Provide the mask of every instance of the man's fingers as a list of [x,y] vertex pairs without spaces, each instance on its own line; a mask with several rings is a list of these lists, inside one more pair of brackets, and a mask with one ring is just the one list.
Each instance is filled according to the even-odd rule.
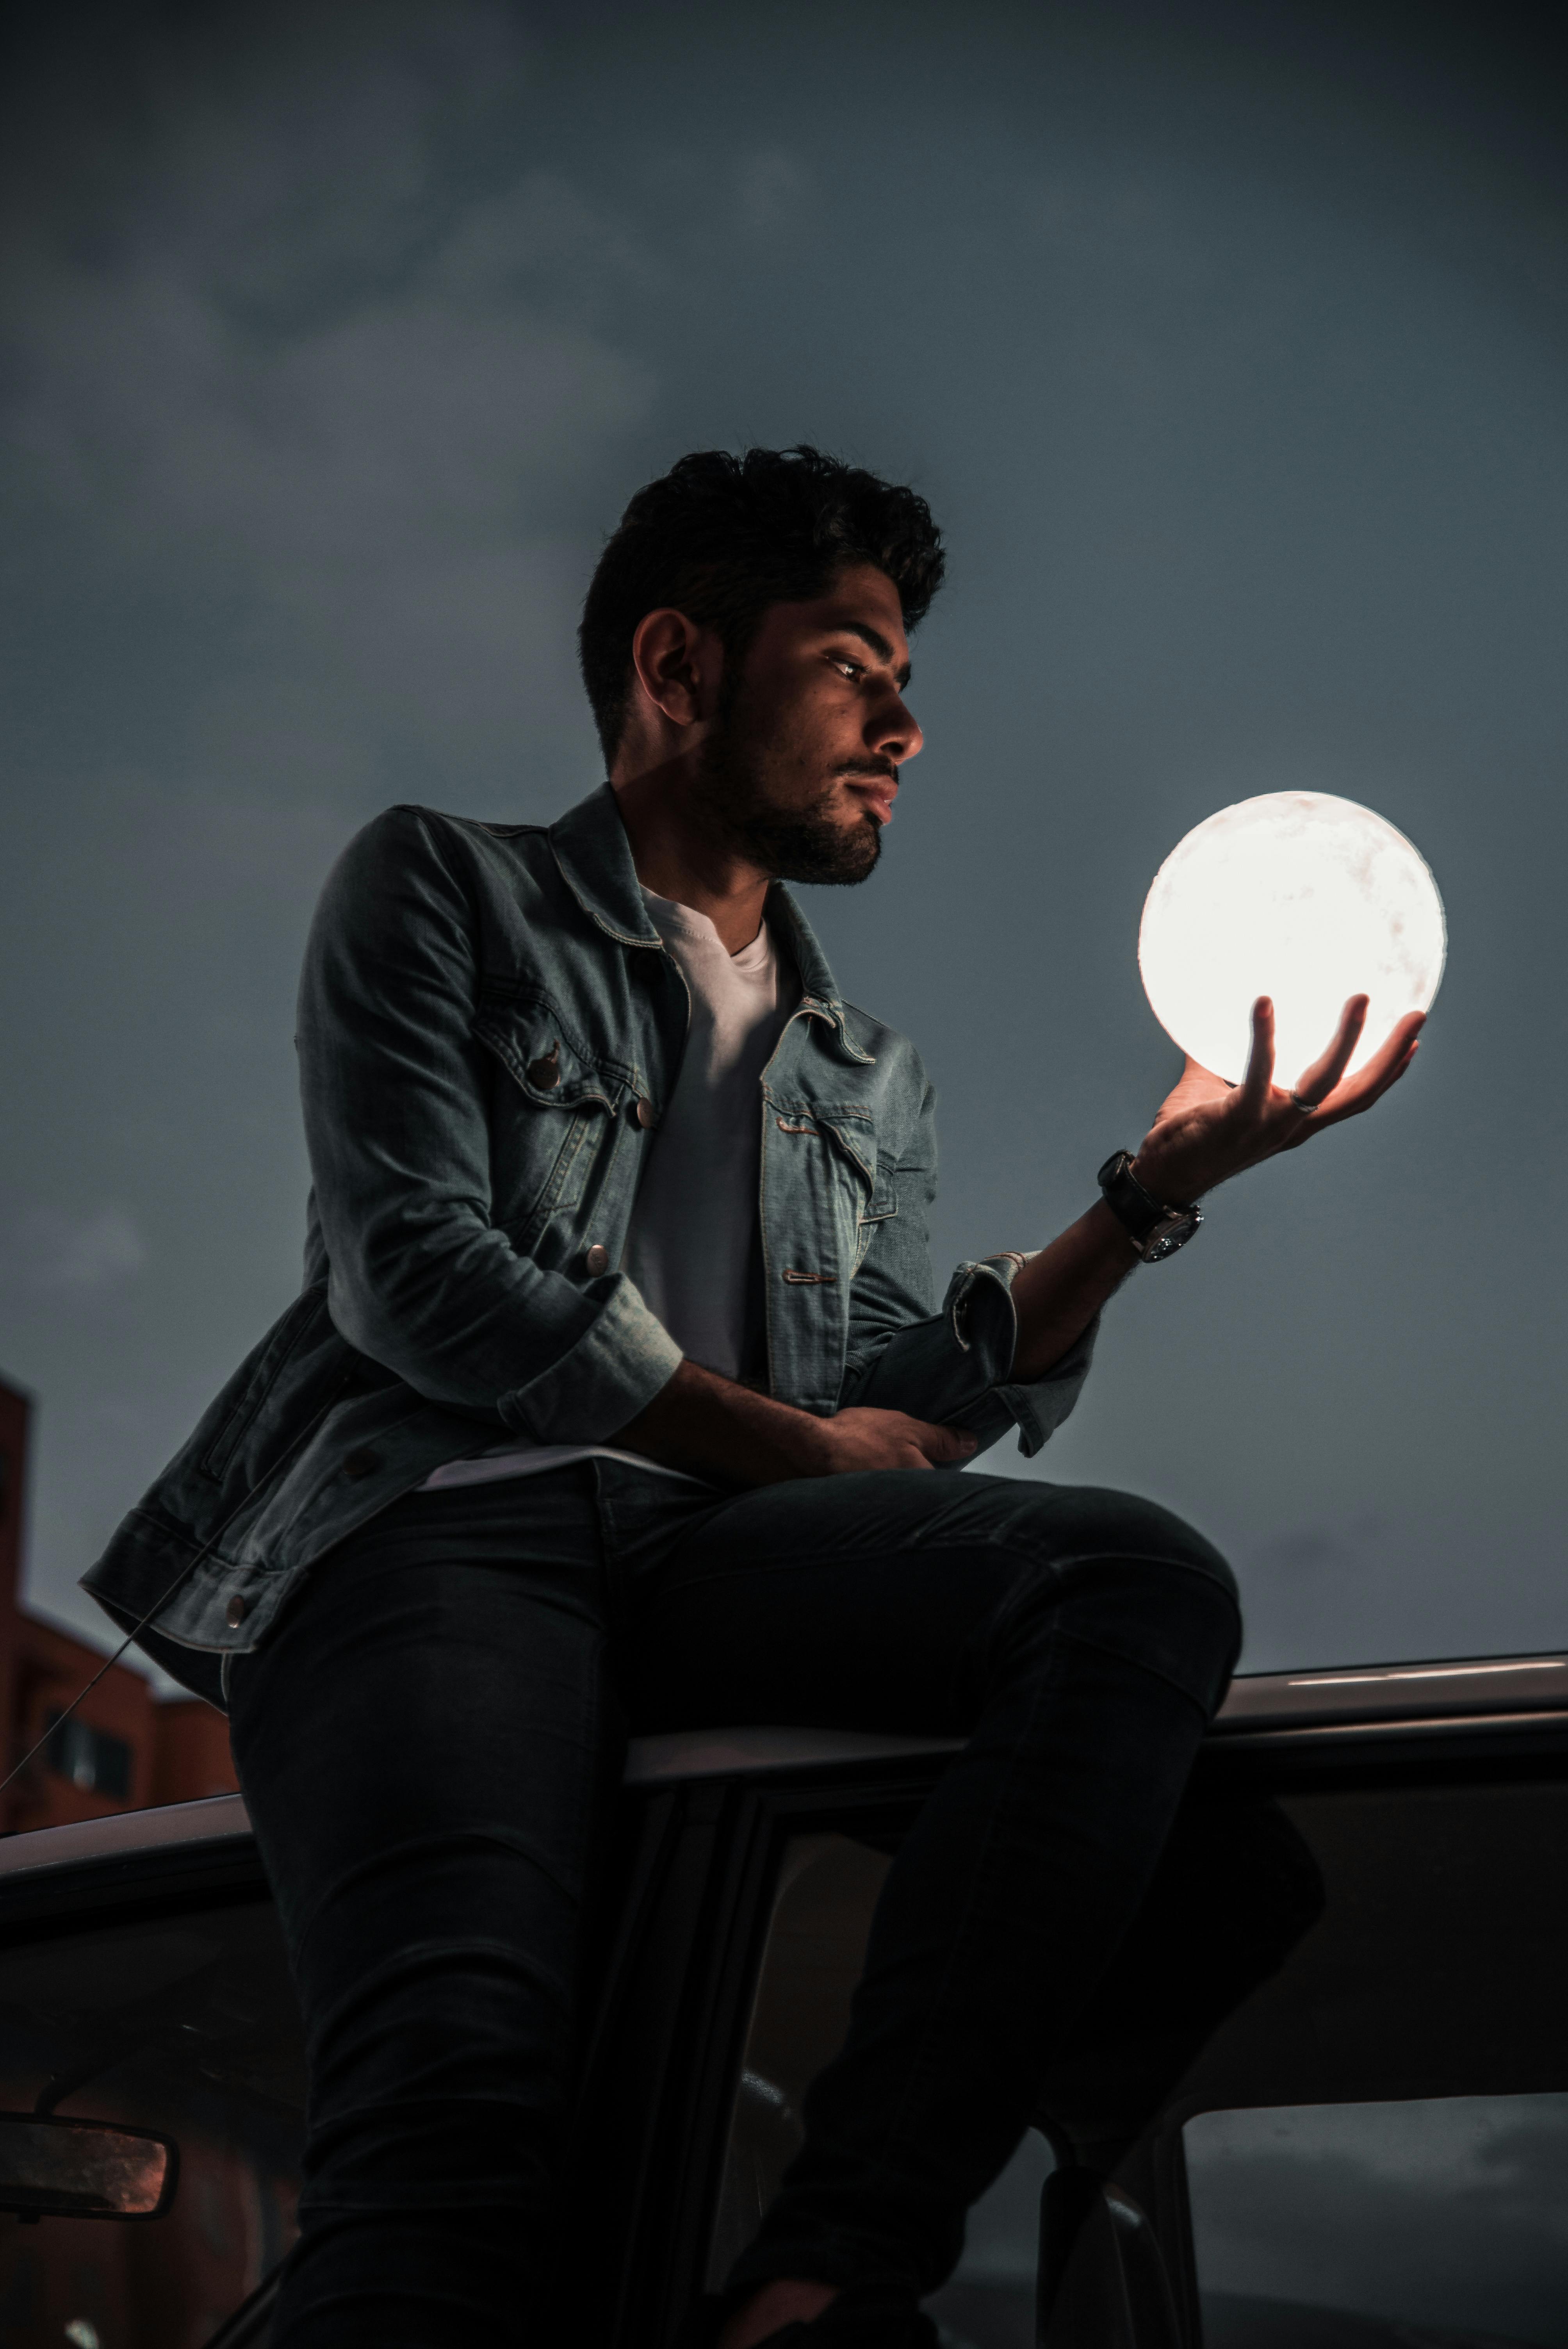
[[1382,1046],[1355,1076],[1336,1086],[1324,1102],[1324,1110],[1343,1116],[1370,1106],[1408,1067],[1427,1015],[1418,1012],[1407,1015],[1398,1022]]
[[1274,1016],[1272,999],[1265,995],[1255,999],[1251,1014],[1252,1041],[1248,1063],[1242,1088],[1243,1099],[1249,1108],[1261,1111],[1266,1102],[1272,1084],[1274,1055]]
[[1398,1071],[1408,1064],[1427,1019],[1424,1010],[1405,1015],[1395,1026],[1385,1044],[1367,1064],[1367,1074],[1380,1073],[1386,1068],[1392,1071]]
[[910,1421],[913,1440],[919,1451],[934,1464],[969,1459],[978,1449],[977,1440],[965,1433],[928,1423]]
[[1300,1131],[1284,1147],[1295,1148],[1315,1133],[1369,1109],[1407,1073],[1418,1051],[1418,1031],[1426,1015],[1413,1014],[1400,1023],[1386,1044],[1353,1079],[1340,1084],[1309,1121],[1303,1121]]
[[1347,999],[1334,1037],[1325,1053],[1296,1081],[1294,1091],[1302,1099],[1317,1104],[1324,1102],[1340,1081],[1364,1030],[1370,999],[1363,993]]

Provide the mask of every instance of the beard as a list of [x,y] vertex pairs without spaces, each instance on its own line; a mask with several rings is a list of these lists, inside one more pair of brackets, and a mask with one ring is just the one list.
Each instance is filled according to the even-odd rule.
[[782,807],[768,800],[765,779],[770,751],[747,728],[743,709],[721,708],[718,723],[701,748],[697,801],[715,832],[758,869],[779,880],[828,885],[854,885],[868,878],[881,856],[882,826],[868,811],[846,827],[829,812],[837,792],[831,779],[805,805]]

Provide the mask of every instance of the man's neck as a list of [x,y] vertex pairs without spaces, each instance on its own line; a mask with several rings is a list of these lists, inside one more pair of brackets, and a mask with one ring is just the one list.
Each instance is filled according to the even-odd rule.
[[769,877],[715,838],[710,824],[701,819],[694,803],[687,761],[676,760],[633,776],[611,775],[639,881],[656,895],[692,908],[710,919],[728,952],[737,954],[757,937],[763,920]]

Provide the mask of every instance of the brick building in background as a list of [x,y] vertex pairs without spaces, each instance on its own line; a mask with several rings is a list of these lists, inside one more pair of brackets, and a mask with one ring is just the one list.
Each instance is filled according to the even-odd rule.
[[223,1717],[197,1698],[160,1701],[142,1674],[124,1663],[113,1665],[68,1721],[58,1718],[104,1661],[100,1651],[23,1608],[19,1599],[31,1404],[26,1397],[0,1380],[0,1778],[39,1738],[48,1738],[43,1749],[0,1800],[0,1833],[11,1833],[231,1791],[236,1787]]

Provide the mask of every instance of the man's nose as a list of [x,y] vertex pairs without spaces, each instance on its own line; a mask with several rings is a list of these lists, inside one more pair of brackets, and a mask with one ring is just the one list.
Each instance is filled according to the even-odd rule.
[[891,693],[885,706],[879,709],[867,733],[868,744],[876,752],[889,758],[896,764],[903,764],[918,754],[923,746],[923,737],[920,726],[900,695],[895,691]]

